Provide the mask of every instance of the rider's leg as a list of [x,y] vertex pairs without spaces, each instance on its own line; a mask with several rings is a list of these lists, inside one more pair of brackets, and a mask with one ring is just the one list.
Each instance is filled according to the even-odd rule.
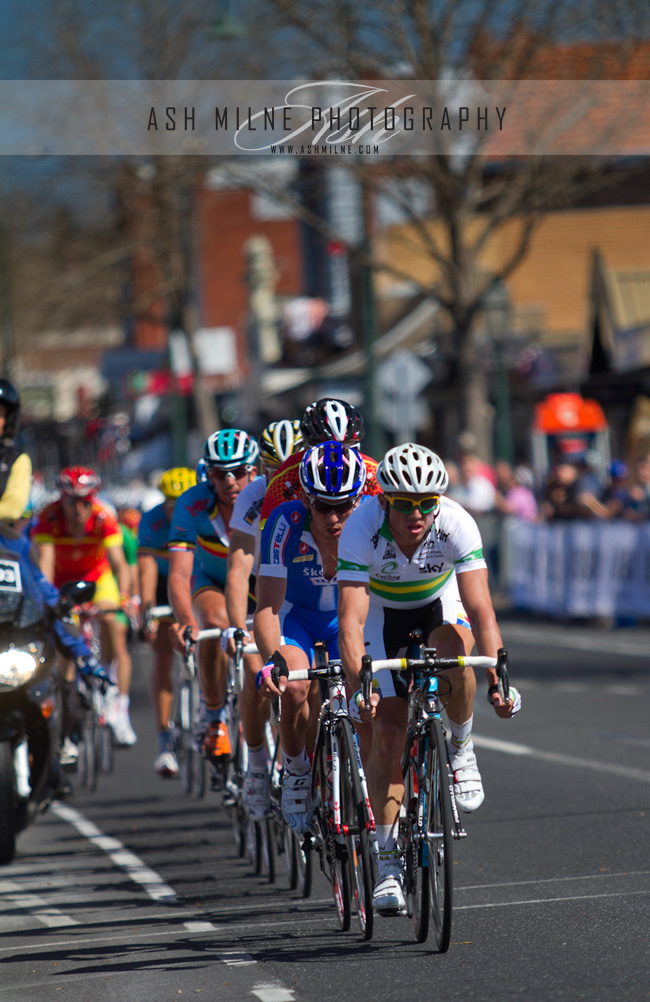
[[[478,808],[484,800],[484,793],[471,736],[474,701],[476,690],[476,678],[473,668],[458,668],[445,673],[439,680],[441,701],[445,704],[451,736],[448,742],[451,768],[454,775],[454,790],[457,802],[462,810],[470,812]],[[429,637],[429,645],[435,647],[440,657],[453,657],[470,654],[475,643],[470,629],[463,625],[446,623],[434,630]],[[448,682],[452,690],[451,696],[446,702],[445,687]]]
[[160,737],[160,745],[165,740],[165,748],[160,747],[158,751],[164,751],[167,746],[169,731],[169,721],[173,699],[172,669],[174,654],[171,645],[169,632],[170,624],[164,621],[159,623],[158,629],[153,644],[153,666],[151,678],[151,697],[157,732]]

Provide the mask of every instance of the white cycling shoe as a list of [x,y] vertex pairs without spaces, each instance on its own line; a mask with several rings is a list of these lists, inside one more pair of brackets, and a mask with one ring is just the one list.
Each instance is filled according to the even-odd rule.
[[296,834],[302,835],[311,828],[313,817],[313,804],[311,792],[311,774],[308,772],[304,774],[295,775],[285,772],[283,778],[281,803],[282,813],[287,824]]
[[485,797],[481,778],[477,765],[477,760],[473,748],[473,744],[470,740],[464,748],[459,750],[450,745],[450,765],[454,781],[454,792],[458,806],[464,813],[471,813],[481,806]]
[[172,751],[166,750],[157,757],[154,764],[154,769],[157,774],[165,778],[173,778],[177,776],[179,772],[179,767],[176,757]]
[[385,916],[392,916],[400,914],[406,907],[404,888],[405,880],[403,866],[396,862],[385,865],[382,869],[374,888],[372,902],[374,910],[379,914]]
[[244,780],[242,791],[243,804],[250,817],[257,820],[261,820],[269,814],[271,805],[270,786],[270,777],[267,769],[257,769],[249,768]]

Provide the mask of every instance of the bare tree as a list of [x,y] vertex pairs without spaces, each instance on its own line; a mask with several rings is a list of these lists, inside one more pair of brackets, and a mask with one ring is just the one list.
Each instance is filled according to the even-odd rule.
[[[413,282],[415,276],[398,267],[399,247],[430,261],[429,278],[416,280],[420,293],[435,300],[447,315],[454,342],[453,386],[462,425],[474,431],[485,454],[490,451],[486,372],[477,341],[481,311],[491,287],[508,279],[526,256],[536,229],[546,211],[574,205],[606,185],[613,163],[606,157],[520,156],[496,170],[478,146],[472,155],[399,156],[378,167],[359,158],[345,164],[371,199],[393,202],[406,224],[392,229],[390,260],[360,245],[349,249],[366,265]],[[634,41],[648,24],[647,8],[632,1],[623,4],[613,25],[611,5],[597,1],[568,6],[559,0],[513,4],[500,0],[378,0],[315,0],[307,6],[298,0],[268,0],[271,7],[301,53],[310,47],[314,55],[313,78],[439,80],[451,77],[484,80],[595,79],[624,78],[639,51]],[[509,249],[498,265],[485,271],[484,251],[507,226],[510,232]],[[294,197],[294,208],[313,226],[331,238],[341,240],[328,217],[305,211]],[[340,166],[339,160],[331,159],[331,170]]]

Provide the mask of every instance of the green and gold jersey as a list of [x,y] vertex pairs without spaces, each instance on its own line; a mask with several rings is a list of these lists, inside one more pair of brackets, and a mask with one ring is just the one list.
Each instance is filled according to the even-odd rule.
[[440,508],[429,531],[411,558],[405,556],[394,541],[384,512],[377,497],[371,499],[354,511],[345,524],[339,543],[337,577],[338,582],[353,581],[369,584],[371,602],[391,608],[418,608],[442,596],[456,573],[486,567],[479,529],[474,519],[461,505],[443,496],[440,500]]

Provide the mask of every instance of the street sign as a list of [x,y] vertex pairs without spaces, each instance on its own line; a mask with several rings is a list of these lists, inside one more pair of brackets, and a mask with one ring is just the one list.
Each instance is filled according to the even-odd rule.
[[377,378],[379,386],[387,393],[399,396],[404,395],[417,396],[432,378],[432,373],[428,366],[409,350],[404,349],[394,353],[384,360],[376,369]]
[[417,396],[432,378],[431,370],[409,350],[401,350],[388,357],[377,369],[377,381],[384,395],[381,405],[381,419],[385,427],[394,432],[399,443],[415,440],[415,430],[426,425],[428,417],[428,408],[426,402]]

